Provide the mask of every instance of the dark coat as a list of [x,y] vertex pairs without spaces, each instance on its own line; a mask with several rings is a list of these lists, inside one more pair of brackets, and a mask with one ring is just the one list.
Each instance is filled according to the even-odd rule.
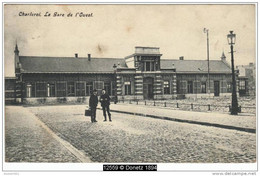
[[93,107],[97,107],[98,101],[98,97],[93,94],[90,96],[89,102],[89,106],[95,108]]
[[101,105],[102,107],[107,106],[111,105],[110,104],[110,98],[108,94],[103,94],[105,95],[101,95],[100,98]]

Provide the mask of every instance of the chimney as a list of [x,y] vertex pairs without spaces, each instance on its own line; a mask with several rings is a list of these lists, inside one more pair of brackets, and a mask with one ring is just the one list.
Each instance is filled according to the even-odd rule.
[[173,62],[172,67],[174,71],[175,73],[176,71],[176,69],[174,64]]
[[78,53],[75,53],[75,58],[78,58]]
[[88,61],[91,61],[91,54],[88,54]]
[[180,60],[184,60],[184,56],[180,56],[179,59]]

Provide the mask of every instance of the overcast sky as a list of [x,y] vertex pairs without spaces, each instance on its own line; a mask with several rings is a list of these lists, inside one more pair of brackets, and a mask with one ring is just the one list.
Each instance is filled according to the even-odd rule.
[[[214,60],[219,59],[223,51],[225,52],[228,62],[230,62],[230,46],[228,45],[226,36],[232,29],[237,36],[235,47],[235,65],[242,65],[255,61],[256,30],[255,23],[255,5],[5,5],[4,10],[4,46],[5,76],[14,76],[14,48],[17,41],[21,56],[57,56],[74,57],[74,53],[78,53],[80,57],[87,57],[87,53],[91,53],[92,57],[110,57],[121,58],[134,53],[134,46],[141,46],[160,47],[160,51],[163,59],[178,59],[180,55],[189,60],[197,59],[202,60],[207,60],[206,39],[206,34],[202,32],[204,27],[209,28],[210,52],[210,59]],[[30,13],[41,13],[41,17],[29,16],[19,16],[19,12]],[[74,15],[71,17],[52,17],[56,11],[67,16],[68,12]],[[76,12],[82,12],[85,14],[92,14],[93,17],[75,17]],[[50,13],[51,17],[43,17],[46,12]]]

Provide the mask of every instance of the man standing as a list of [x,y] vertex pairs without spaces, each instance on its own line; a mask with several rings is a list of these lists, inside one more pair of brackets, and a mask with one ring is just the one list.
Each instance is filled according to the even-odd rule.
[[103,112],[104,117],[104,121],[107,121],[106,114],[106,110],[108,115],[109,116],[109,120],[110,122],[112,121],[110,111],[109,104],[110,106],[110,98],[108,94],[107,95],[105,89],[102,90],[102,95],[100,96],[100,100]]
[[91,95],[89,100],[89,104],[91,111],[91,122],[94,123],[92,122],[97,122],[96,119],[96,110],[98,102],[97,91],[98,90],[94,89],[92,95]]

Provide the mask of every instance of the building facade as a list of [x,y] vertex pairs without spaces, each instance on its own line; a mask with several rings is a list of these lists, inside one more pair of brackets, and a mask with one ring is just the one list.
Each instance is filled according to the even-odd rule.
[[224,52],[220,60],[210,60],[209,67],[210,72],[208,73],[208,60],[185,60],[183,56],[176,60],[170,59],[161,59],[162,55],[157,47],[135,47],[135,53],[124,58],[93,58],[89,53],[87,57],[78,57],[78,53],[73,57],[50,57],[28,56],[20,56],[17,44],[14,50],[15,54],[16,94],[16,100],[25,103],[32,103],[79,102],[86,102],[93,89],[97,89],[99,95],[102,89],[106,89],[109,95],[116,96],[120,99],[174,99],[186,96],[221,96],[231,93],[231,69],[225,59]]
[[14,104],[15,102],[15,97],[16,81],[16,77],[5,77],[5,103],[8,104]]
[[249,63],[249,65],[240,65],[236,67],[239,71],[238,79],[239,81],[239,95],[242,96],[246,96],[250,95],[251,96],[255,96],[256,94],[256,81],[255,83],[256,77],[256,68],[254,63]]

